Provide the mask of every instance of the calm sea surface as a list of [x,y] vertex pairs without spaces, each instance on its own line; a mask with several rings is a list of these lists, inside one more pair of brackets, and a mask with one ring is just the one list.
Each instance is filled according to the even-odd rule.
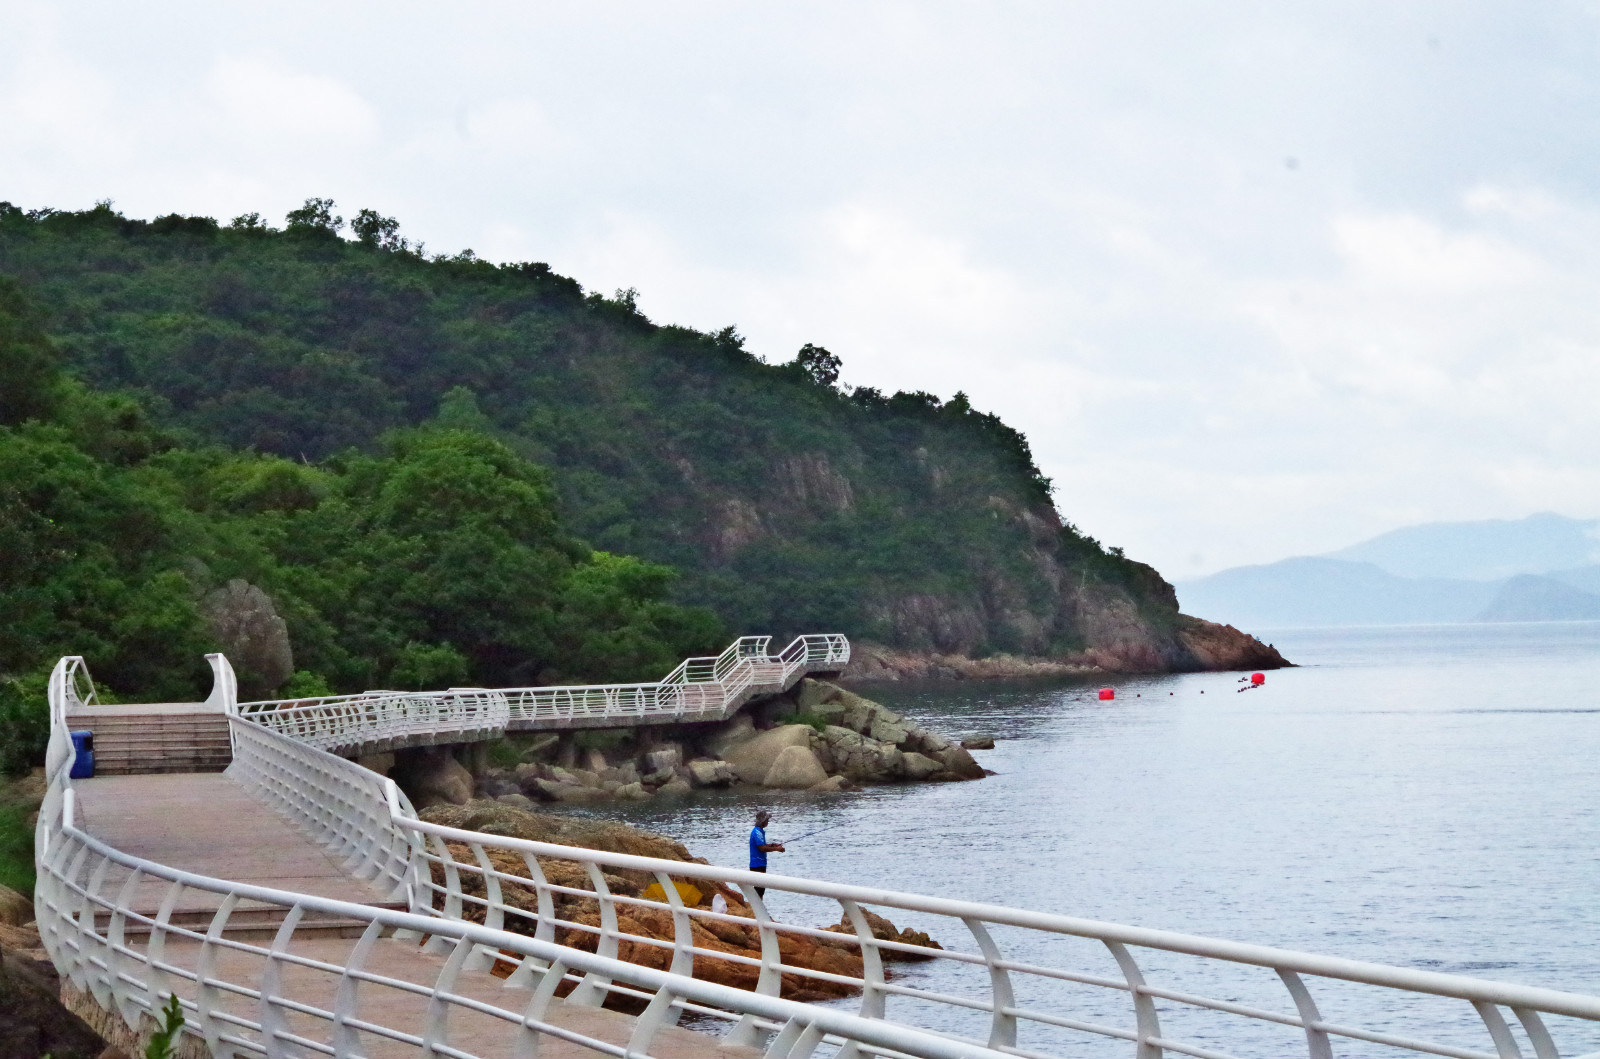
[[[863,689],[868,696],[947,734],[992,732],[998,748],[976,756],[997,775],[981,782],[887,787],[843,795],[772,794],[758,800],[773,811],[772,838],[843,824],[772,858],[777,872],[1014,906],[1600,995],[1600,623],[1275,631],[1267,637],[1301,668],[1269,673],[1264,688],[1240,693],[1237,673],[1119,679],[1114,703],[1097,702],[1093,686],[1078,683],[887,685]],[[1465,1002],[1411,1002],[1312,980],[1327,1019],[1396,1031],[1438,1032],[1468,1047],[1489,1045]],[[629,813],[631,822],[673,835],[715,863],[742,866],[750,812],[758,802],[746,796],[702,795],[675,805],[645,804]],[[1292,1011],[1270,972],[1226,973],[1184,957],[1140,956],[1153,983]],[[1305,1050],[1303,1038],[1226,1016],[1176,1010],[1163,1014],[1163,1033],[1222,1050],[1261,1055]],[[1083,989],[1048,1001],[1059,1012],[1129,1024],[1126,995]],[[1001,939],[1014,950],[1094,973],[1115,974],[1103,950],[1081,941],[1035,953],[1021,937]],[[943,965],[910,969],[901,980],[927,988],[978,989],[982,983]],[[832,922],[838,909],[777,894],[773,913],[798,922]],[[1126,1055],[1127,1043],[1038,1033],[1022,1043],[1073,1040],[1080,1055]],[[1600,1049],[1600,1033],[1562,1023],[1563,1043],[1576,1051]],[[956,1015],[929,1012],[935,1024],[976,1031]],[[1336,1049],[1340,1055],[1385,1053],[1364,1044]],[[971,948],[942,923],[945,943]]]

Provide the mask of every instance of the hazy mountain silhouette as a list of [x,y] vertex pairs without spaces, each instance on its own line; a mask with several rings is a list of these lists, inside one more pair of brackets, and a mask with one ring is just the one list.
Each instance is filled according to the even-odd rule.
[[1542,513],[1524,519],[1425,524],[1398,529],[1325,556],[1289,558],[1275,563],[1234,568],[1175,585],[1184,609],[1241,627],[1269,627],[1452,623],[1474,621],[1600,620],[1600,522]]

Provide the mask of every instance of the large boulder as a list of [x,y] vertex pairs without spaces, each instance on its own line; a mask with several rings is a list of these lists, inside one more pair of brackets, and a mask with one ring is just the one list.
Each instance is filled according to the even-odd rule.
[[744,742],[757,735],[753,720],[748,714],[740,713],[726,722],[705,739],[705,748],[716,756],[726,758],[727,750],[733,746]]
[[809,750],[813,730],[807,725],[794,724],[782,726],[755,734],[742,742],[729,746],[722,755],[732,767],[740,780],[749,783],[762,783],[780,754],[787,748],[798,747]]
[[725,787],[737,778],[733,768],[727,761],[711,759],[697,759],[689,762],[687,766],[691,783],[697,787]]
[[473,797],[473,774],[456,760],[446,747],[409,748],[396,754],[396,765],[391,770],[391,775],[418,809],[439,804],[465,805]]
[[641,771],[646,775],[665,773],[673,773],[683,762],[681,747],[674,743],[666,743],[655,747],[643,754]]
[[294,672],[294,662],[286,622],[276,611],[272,599],[258,587],[242,579],[234,578],[202,598],[200,610],[214,639],[236,669],[241,700],[262,699],[286,683]]
[[906,779],[916,781],[925,780],[946,767],[942,762],[926,756],[920,753],[912,752],[903,754],[902,759],[903,774]]
[[837,700],[842,690],[831,684],[809,678],[803,678],[797,688],[795,694],[796,704],[799,710],[813,711],[824,705]]
[[959,746],[953,746],[936,756],[947,772],[959,779],[974,779],[983,778],[987,773],[975,760],[969,751]]
[[777,756],[763,780],[763,785],[770,788],[787,789],[808,789],[827,780],[829,775],[808,745],[790,745],[783,748]]

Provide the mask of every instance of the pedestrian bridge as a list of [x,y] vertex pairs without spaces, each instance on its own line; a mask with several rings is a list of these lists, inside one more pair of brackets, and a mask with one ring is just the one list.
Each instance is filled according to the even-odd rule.
[[[420,695],[386,692],[306,702],[235,704],[231,668],[214,655],[215,688],[208,702],[169,709],[100,706],[81,658],[62,658],[50,680],[49,786],[36,834],[38,924],[70,1005],[109,1035],[130,1040],[174,996],[186,1015],[184,1055],[297,1057],[770,1056],[902,1057],[1235,1056],[1420,1054],[1472,1059],[1600,1054],[1600,997],[883,889],[866,880],[835,883],[597,851],[443,827],[420,820],[394,782],[329,752],[456,741],[478,734],[604,722],[630,725],[725,716],[751,695],[848,659],[843,637],[817,637],[768,655],[766,640],[742,640],[716,659],[691,660],[660,684],[600,689],[457,690]],[[181,767],[76,779],[69,732],[99,717],[147,718],[158,751],[172,716],[210,716],[227,731],[226,772],[206,771],[216,759],[166,746]],[[928,931],[942,949],[874,933],[873,913]],[[843,955],[829,971],[799,962],[794,953],[820,942]],[[790,999],[813,985],[843,997],[824,1004]],[[837,914],[842,928],[814,927]]]

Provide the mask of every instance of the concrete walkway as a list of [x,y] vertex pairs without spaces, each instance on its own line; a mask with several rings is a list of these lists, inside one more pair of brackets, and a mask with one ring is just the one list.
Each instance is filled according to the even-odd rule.
[[[370,905],[404,908],[369,884],[350,875],[320,847],[224,774],[200,773],[96,777],[76,783],[80,827],[123,852],[196,874]],[[422,1037],[427,1029],[430,1005],[427,994],[444,965],[444,958],[422,951],[416,941],[383,937],[370,949],[364,970],[413,987],[367,981],[357,990],[359,1019]],[[306,963],[282,963],[279,991],[296,1004],[331,1012],[341,979],[336,970],[350,960],[360,932],[355,923],[307,922],[295,932],[289,952]],[[216,952],[212,977],[252,989],[259,986],[269,963],[264,951],[283,916],[282,908],[243,902],[230,918],[229,943]],[[451,1047],[482,1056],[514,1055],[517,1026],[505,1019],[456,1004],[449,1007]],[[551,1023],[624,1047],[632,1034],[633,1018],[627,1014],[553,1001],[546,1017]],[[671,1026],[659,1033],[651,1053],[662,1057],[757,1056],[758,1050],[722,1047],[717,1037]],[[532,994],[486,972],[462,972],[453,992],[513,1012],[524,1012]],[[222,898],[214,893],[185,889],[172,918],[173,924],[204,931]],[[331,1030],[327,1017],[282,1009],[284,1031],[318,1041],[328,1041]],[[136,884],[132,907],[153,917],[169,891],[170,883],[148,878]],[[359,1032],[366,1054],[377,1057],[422,1055],[420,1046]],[[165,942],[164,961],[197,971],[202,946],[196,942],[170,936]],[[253,1021],[261,1020],[260,1001],[225,989],[219,994],[227,1011]],[[540,1043],[542,1057],[585,1057],[604,1054],[547,1036]],[[172,974],[167,987],[193,999],[194,985]],[[149,932],[129,929],[129,944],[143,947]],[[109,894],[122,885],[125,875],[108,879]],[[229,1026],[227,1033],[250,1034]]]

